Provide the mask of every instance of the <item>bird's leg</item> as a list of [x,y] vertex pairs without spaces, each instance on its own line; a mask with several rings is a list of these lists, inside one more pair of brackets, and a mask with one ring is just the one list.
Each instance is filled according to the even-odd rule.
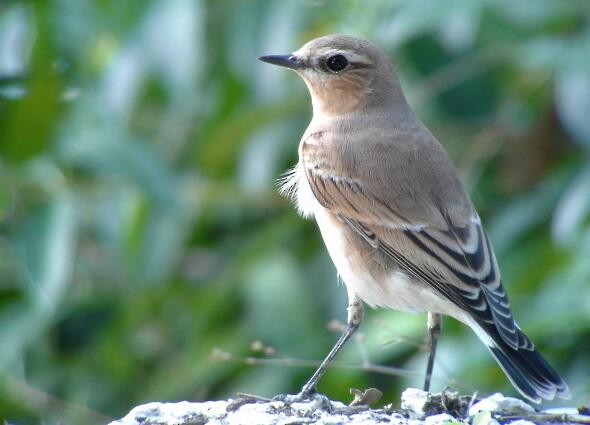
[[344,345],[351,337],[358,328],[363,318],[364,312],[362,303],[358,298],[354,297],[347,309],[348,313],[346,329],[312,376],[304,386],[298,396],[302,398],[308,398],[316,392],[316,385],[324,374],[336,355]]
[[429,353],[424,386],[424,391],[429,391],[434,362],[436,354],[437,344],[441,332],[442,324],[442,315],[437,313],[428,312],[427,327],[428,325],[428,341]]

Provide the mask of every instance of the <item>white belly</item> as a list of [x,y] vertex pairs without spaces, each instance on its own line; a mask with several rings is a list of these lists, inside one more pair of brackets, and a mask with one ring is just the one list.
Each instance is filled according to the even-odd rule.
[[412,282],[406,274],[400,271],[393,271],[382,281],[377,281],[368,269],[368,262],[350,261],[350,248],[342,230],[344,225],[339,221],[327,210],[319,204],[312,191],[302,170],[298,166],[294,173],[292,184],[296,189],[295,198],[299,212],[304,216],[315,218],[330,256],[340,276],[345,284],[351,302],[356,296],[372,307],[386,307],[413,313],[429,311],[453,315],[457,314],[457,309],[453,304],[442,298],[425,286]]
[[369,262],[350,261],[349,248],[341,230],[342,224],[321,207],[315,212],[315,217],[321,232],[325,244],[338,272],[346,286],[351,300],[356,296],[372,307],[387,307],[407,312],[416,313],[431,311],[449,314],[451,305],[427,287],[412,281],[407,274],[401,271],[393,271],[384,278],[376,279],[375,275],[384,276],[380,273],[371,273],[368,268]]

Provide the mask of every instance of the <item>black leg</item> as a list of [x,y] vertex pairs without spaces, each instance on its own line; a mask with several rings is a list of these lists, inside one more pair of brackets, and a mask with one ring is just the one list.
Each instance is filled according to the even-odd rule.
[[360,300],[356,299],[348,306],[348,314],[347,327],[334,346],[312,376],[304,386],[298,396],[302,398],[307,398],[315,393],[317,384],[326,371],[333,359],[344,345],[359,327],[363,317],[363,308]]
[[428,312],[428,319],[427,323],[428,327],[428,338],[429,354],[424,385],[424,391],[429,391],[431,379],[434,363],[435,358],[438,339],[440,335],[442,326],[442,315],[437,313]]

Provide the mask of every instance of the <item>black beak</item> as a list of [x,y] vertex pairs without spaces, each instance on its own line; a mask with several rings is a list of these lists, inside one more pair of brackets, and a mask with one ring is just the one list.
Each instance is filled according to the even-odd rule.
[[304,67],[303,63],[300,59],[293,55],[269,55],[267,56],[262,56],[257,59],[259,60],[268,63],[292,69],[299,69]]

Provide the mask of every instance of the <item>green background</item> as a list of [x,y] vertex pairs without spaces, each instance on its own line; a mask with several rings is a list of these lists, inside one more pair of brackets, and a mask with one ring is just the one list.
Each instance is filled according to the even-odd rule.
[[[337,31],[363,37],[381,46],[393,60],[412,106],[449,152],[459,170],[494,243],[517,321],[572,387],[573,400],[546,405],[577,406],[590,398],[590,8],[586,0],[314,1],[50,0],[0,2],[0,418],[16,424],[103,423],[146,401],[224,399],[240,391],[266,396],[297,391],[338,335],[325,327],[333,319],[345,321],[346,297],[313,222],[304,220],[276,192],[275,179],[296,161],[297,144],[312,113],[307,91],[295,74],[255,61],[259,55],[291,52],[313,37]],[[347,346],[318,388],[334,399],[350,400],[349,388],[377,387],[385,393],[383,402],[398,404],[401,389],[423,385],[425,316],[385,311],[368,311],[361,337]],[[464,393],[516,393],[484,347],[470,330],[450,319],[445,322],[433,384],[435,392],[448,385]],[[389,366],[385,373],[361,371],[361,364]]]

